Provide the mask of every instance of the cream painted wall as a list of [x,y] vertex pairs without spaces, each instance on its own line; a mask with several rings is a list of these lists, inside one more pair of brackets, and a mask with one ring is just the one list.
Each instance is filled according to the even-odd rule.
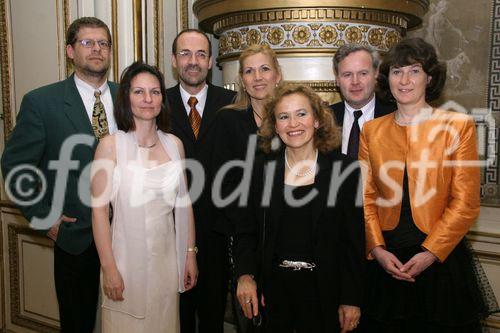
[[10,6],[12,49],[12,71],[14,79],[14,101],[13,110],[18,110],[22,98],[25,93],[32,89],[64,78],[65,60],[63,32],[62,24],[63,20],[62,1],[58,0],[51,1],[12,0],[8,2]]

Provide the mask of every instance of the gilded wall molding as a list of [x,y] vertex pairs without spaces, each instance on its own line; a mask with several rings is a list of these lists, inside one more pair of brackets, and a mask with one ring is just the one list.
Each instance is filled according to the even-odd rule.
[[180,12],[179,10],[180,16],[179,23],[180,23],[178,27],[179,32],[181,31],[189,28],[189,9],[188,0],[179,0],[180,2]]
[[304,85],[308,86],[317,92],[331,93],[335,93],[339,92],[338,88],[334,81],[297,81],[287,80],[286,83],[294,85]]
[[7,140],[13,127],[11,107],[11,86],[12,78],[11,59],[9,51],[10,49],[10,33],[7,20],[8,20],[7,13],[7,4],[6,0],[0,0],[0,38],[1,74],[2,96],[2,116],[4,124],[4,140]]
[[368,45],[382,52],[386,51],[402,39],[400,31],[392,27],[370,24],[362,24],[339,21],[325,21],[321,22],[268,24],[264,25],[252,25],[225,31],[220,35],[219,50],[220,62],[232,55],[237,55],[249,45],[256,44],[266,44],[276,50],[293,50],[301,53],[316,52],[323,49],[330,53],[345,44],[355,43]]
[[[20,284],[21,276],[19,269],[19,261],[20,255],[18,247],[18,235],[24,235],[40,237],[36,231],[32,229],[11,224],[9,224],[7,228],[9,258],[10,284],[10,319],[13,324],[39,332],[50,333],[55,333],[59,332],[59,327],[36,321],[32,318],[28,318],[22,315],[21,310],[21,302],[19,297],[21,294],[21,288]],[[36,243],[37,245],[44,246],[44,245]],[[54,320],[52,317],[48,319]]]
[[113,77],[115,82],[119,82],[119,52],[118,29],[118,21],[117,12],[118,0],[112,0],[111,7],[111,14],[112,28],[111,26],[113,41]]
[[310,23],[334,21],[343,22],[351,22],[377,24],[391,26],[406,30],[408,27],[408,18],[400,14],[375,10],[363,10],[348,8],[310,8],[304,9],[288,8],[269,11],[240,12],[231,14],[214,20],[213,26],[213,30],[215,34],[219,35],[222,31],[238,27],[257,24],[264,24],[285,22],[295,22]]
[[134,48],[134,61],[140,61],[144,60],[143,55],[143,32],[142,25],[143,27],[142,20],[142,0],[133,0],[133,14]]
[[160,56],[161,58],[160,51],[161,47],[159,47],[163,45],[163,38],[162,40],[163,32],[162,28],[163,24],[163,9],[162,2],[158,0],[154,0],[153,3],[154,23],[153,21],[154,31],[154,62],[156,67],[161,68],[160,63]]
[[[262,0],[247,1],[239,0],[197,0],[193,6],[193,10],[200,22],[201,29],[218,34],[219,29],[229,28],[225,24],[232,20],[234,24],[242,25],[255,23],[260,18],[267,22],[275,20],[291,20],[300,19],[309,20],[317,18],[321,20],[361,20],[376,22],[381,19],[385,20],[389,17],[394,17],[395,21],[390,20],[387,24],[394,25],[399,25],[404,29],[413,27],[421,23],[421,18],[429,8],[429,0],[373,0],[369,2],[360,0],[337,0],[333,2],[329,0],[310,0],[306,2],[299,0],[276,0],[272,1]],[[225,23],[217,23],[229,19]]]
[[[66,33],[67,29],[71,23],[70,13],[71,13],[70,1],[68,0],[63,0],[63,15],[64,19],[63,26],[63,39],[65,42]],[[66,77],[70,76],[72,72],[72,65],[71,61],[68,61],[66,54],[66,50],[65,52],[66,70]]]

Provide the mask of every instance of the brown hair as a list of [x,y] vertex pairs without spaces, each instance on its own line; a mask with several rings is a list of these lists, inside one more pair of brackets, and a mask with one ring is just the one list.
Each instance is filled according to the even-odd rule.
[[208,36],[202,31],[198,29],[195,29],[191,28],[189,29],[185,29],[178,33],[174,40],[172,44],[172,53],[175,57],[177,53],[177,42],[181,35],[187,33],[197,33],[205,37],[208,43],[208,47],[209,57],[213,56],[212,55],[212,44]]
[[314,117],[318,121],[319,125],[314,134],[314,144],[317,149],[323,153],[326,153],[340,146],[341,142],[341,133],[340,129],[336,124],[330,109],[310,87],[302,85],[285,84],[277,89],[274,97],[266,105],[262,124],[259,130],[258,134],[261,138],[260,148],[266,153],[272,152],[272,142],[277,136],[275,128],[276,124],[275,110],[278,104],[282,101],[284,97],[295,94],[301,94],[307,98],[314,113]]
[[375,71],[379,68],[380,62],[380,57],[378,52],[374,49],[372,47],[360,44],[345,44],[338,49],[335,54],[333,58],[333,64],[335,75],[339,74],[338,69],[340,62],[344,60],[348,56],[353,53],[360,51],[366,52],[370,55],[372,62],[372,66]]
[[169,108],[167,100],[165,83],[163,74],[155,67],[137,60],[124,70],[121,76],[119,88],[115,102],[114,109],[114,114],[118,129],[127,132],[135,130],[135,124],[130,103],[130,90],[132,80],[138,75],[142,73],[148,73],[156,77],[159,81],[162,97],[162,103],[160,112],[156,118],[156,124],[159,129],[164,132],[168,132],[170,129]]
[[247,92],[245,91],[242,79],[244,66],[244,61],[249,57],[261,53],[266,55],[270,57],[272,61],[272,65],[277,72],[281,75],[281,68],[279,63],[275,52],[267,45],[257,44],[253,44],[246,48],[241,54],[238,60],[239,64],[238,79],[238,88],[234,103],[226,106],[223,108],[241,110],[247,109],[250,105],[250,98]]
[[73,45],[77,40],[77,36],[80,29],[86,27],[97,28],[101,28],[105,30],[107,34],[109,43],[110,42],[111,44],[112,40],[110,31],[108,27],[104,22],[99,19],[95,17],[82,17],[73,21],[70,25],[67,30],[66,37],[66,45]]
[[428,102],[437,99],[441,94],[445,84],[446,78],[446,65],[442,62],[438,60],[435,48],[430,44],[420,38],[410,38],[403,40],[392,48],[385,57],[381,65],[378,79],[379,87],[381,91],[383,99],[390,101],[394,101],[389,84],[389,73],[392,66],[397,68],[415,64],[421,64],[424,71],[427,75],[431,76],[431,82],[426,86],[425,99]]

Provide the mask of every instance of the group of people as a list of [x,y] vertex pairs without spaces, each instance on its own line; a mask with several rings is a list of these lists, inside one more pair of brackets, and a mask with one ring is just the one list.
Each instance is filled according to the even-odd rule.
[[[474,122],[466,115],[433,108],[428,103],[439,97],[445,83],[446,68],[438,59],[433,47],[421,39],[405,39],[391,49],[381,63],[377,52],[364,45],[342,45],[333,58],[333,70],[344,101],[328,107],[310,87],[286,84],[275,52],[268,45],[250,45],[239,57],[238,89],[236,93],[206,82],[212,65],[211,40],[198,29],[182,30],[173,41],[171,60],[180,84],[167,89],[159,69],[139,61],[124,70],[119,85],[106,80],[110,65],[112,40],[108,27],[97,18],[82,17],[69,26],[66,43],[67,57],[73,61],[74,73],[69,79],[31,91],[23,97],[17,122],[2,156],[2,172],[10,181],[5,184],[13,200],[32,224],[59,210],[49,229],[38,228],[54,241],[54,273],[62,332],[93,332],[100,285],[102,332],[222,332],[229,276],[236,281],[235,296],[250,327],[259,326],[266,332],[481,332],[481,319],[497,309],[496,301],[485,299],[472,252],[463,238],[479,214],[479,169]],[[61,161],[61,152],[76,135],[81,140],[72,146],[63,178],[53,161]],[[14,173],[23,165],[32,166],[21,173]]]

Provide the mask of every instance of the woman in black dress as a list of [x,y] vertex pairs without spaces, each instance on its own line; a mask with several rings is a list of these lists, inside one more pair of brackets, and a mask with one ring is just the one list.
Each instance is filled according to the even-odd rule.
[[490,285],[480,285],[477,272],[480,266],[473,267],[472,252],[463,238],[479,215],[480,205],[479,193],[480,177],[474,121],[464,114],[432,108],[428,103],[440,95],[446,79],[446,66],[438,60],[435,49],[421,38],[405,39],[392,48],[386,56],[380,68],[379,84],[397,103],[397,110],[393,113],[366,123],[360,141],[359,159],[366,167],[364,192],[367,250],[372,260],[368,266],[366,305],[364,309],[363,332],[398,333],[416,332],[437,333],[481,333],[480,320],[490,312],[499,309],[494,299],[488,304],[479,291]]
[[[234,103],[218,111],[215,123],[215,147],[213,157],[214,183],[212,196],[215,203],[219,208],[215,225],[217,231],[229,237],[233,234],[234,226],[239,220],[238,195],[243,194],[237,190],[243,178],[244,174],[242,166],[246,164],[250,167],[255,156],[257,139],[256,132],[261,125],[264,105],[268,98],[272,96],[281,79],[281,69],[274,51],[268,45],[252,45],[242,52],[239,58],[238,91]],[[239,333],[249,331],[251,324],[243,318],[237,302],[233,299],[234,312]],[[225,169],[224,165],[230,166],[231,163],[240,165]],[[234,294],[236,280],[232,282]],[[233,261],[231,251],[229,260]]]
[[267,319],[264,328],[266,332],[280,333],[325,332],[345,332],[353,330],[357,325],[360,315],[364,260],[364,230],[361,205],[355,206],[359,180],[359,171],[356,164],[340,153],[339,148],[341,137],[340,131],[335,124],[330,110],[308,86],[285,86],[278,89],[274,99],[266,105],[265,114],[259,134],[262,140],[260,147],[265,154],[258,155],[254,163],[251,180],[250,201],[245,213],[241,213],[234,236],[234,252],[238,282],[237,296],[246,316],[250,318],[259,314],[259,302],[264,306]]
[[238,198],[233,198],[229,197],[239,185],[243,176],[243,169],[239,167],[234,167],[227,170],[221,169],[228,161],[244,161],[249,153],[250,166],[256,150],[256,133],[262,122],[265,102],[273,95],[275,89],[279,84],[282,78],[281,69],[274,51],[268,45],[251,45],[240,54],[239,61],[238,90],[234,103],[225,107],[218,112],[216,122],[215,146],[213,160],[215,173],[213,197],[216,205],[222,208],[216,222],[217,231],[230,235],[238,218],[237,202]]

